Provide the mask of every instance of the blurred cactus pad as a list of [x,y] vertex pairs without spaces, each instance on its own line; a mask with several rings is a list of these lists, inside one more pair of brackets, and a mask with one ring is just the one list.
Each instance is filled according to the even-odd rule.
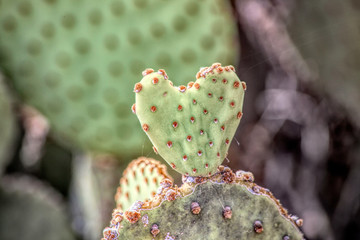
[[11,156],[12,152],[12,144],[15,139],[16,131],[16,122],[14,114],[12,110],[12,106],[10,97],[8,93],[9,93],[3,82],[2,76],[0,74],[0,117],[1,115],[0,124],[0,176],[3,172],[3,170],[6,165],[7,161]]
[[28,240],[41,239],[64,240],[71,240],[76,239],[72,230],[64,203],[59,194],[47,185],[31,177],[20,175],[6,176],[1,179],[0,190],[0,239],[4,240],[21,239]]
[[53,132],[64,143],[97,153],[109,153],[125,158],[137,156],[141,153],[146,136],[142,133],[135,116],[129,110],[133,101],[132,88],[141,76],[141,72],[145,67],[166,68],[169,74],[176,76],[177,84],[189,81],[200,67],[217,61],[228,64],[233,64],[237,47],[235,23],[232,18],[228,1],[216,0],[193,1],[135,0],[128,1],[114,0],[102,2],[94,0],[2,0],[0,4],[0,65],[6,72],[14,87],[25,102],[34,106],[49,119]]
[[235,72],[234,67],[230,66],[223,67],[218,62],[208,67],[204,67],[198,72],[195,82],[191,82],[186,86],[175,87],[168,77],[165,71],[161,70],[154,72],[151,68],[144,71],[144,78],[135,85],[136,99],[134,110],[140,121],[143,129],[148,135],[156,150],[170,165],[174,169],[183,174],[193,176],[208,176],[215,172],[226,156],[229,146],[241,119],[244,95],[246,84],[240,81]]
[[283,208],[278,200],[274,197],[270,191],[255,184],[253,175],[249,172],[239,171],[235,173],[228,168],[219,165],[218,171],[210,177],[189,177],[183,176],[183,184],[180,188],[172,185],[171,181],[167,179],[163,181],[155,196],[150,201],[139,201],[133,204],[131,208],[123,212],[118,209],[114,210],[110,226],[103,230],[103,240],[127,239],[165,239],[169,240],[182,239],[207,239],[211,240],[226,239],[303,240],[303,236],[298,227],[302,225],[302,219],[291,215]]

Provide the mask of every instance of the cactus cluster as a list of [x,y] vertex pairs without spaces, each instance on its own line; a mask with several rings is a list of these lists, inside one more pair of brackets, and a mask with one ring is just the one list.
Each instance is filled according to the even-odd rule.
[[219,166],[217,172],[210,177],[183,177],[183,183],[182,187],[173,186],[171,181],[164,180],[154,197],[150,200],[137,202],[129,209],[123,212],[119,209],[114,210],[110,226],[103,230],[103,240],[128,239],[239,239],[303,240],[303,236],[298,227],[302,225],[302,220],[288,213],[270,191],[255,184],[253,175],[249,172],[239,171],[235,173],[226,167]]
[[176,75],[179,82],[187,82],[193,72],[201,66],[217,61],[233,64],[236,46],[235,37],[235,25],[230,13],[229,2],[220,0],[185,1],[141,0],[126,1],[120,0],[113,0],[102,2],[95,0],[2,0],[0,4],[0,65],[6,72],[15,88],[26,103],[34,106],[49,119],[56,136],[69,146],[75,146],[91,152],[112,154],[124,159],[137,156],[142,152],[145,136],[137,126],[137,120],[128,110],[133,102],[131,92],[132,87],[137,80],[139,72],[147,66],[158,68],[167,68],[169,73]]
[[151,198],[151,197],[155,196],[157,190],[160,186],[160,182],[165,179],[172,180],[172,177],[168,174],[165,166],[158,161],[148,158],[141,157],[136,160],[132,161],[125,170],[121,179],[120,180],[120,187],[118,187],[115,197],[116,204],[118,209],[125,210],[129,208],[133,203],[140,199],[146,200]]
[[152,69],[146,69],[143,73],[144,77],[139,83],[135,84],[136,100],[133,110],[139,118],[142,127],[154,145],[154,149],[170,164],[172,168],[185,175],[198,176],[206,176],[212,174],[225,158],[232,139],[242,116],[243,101],[246,84],[240,81],[235,72],[234,67],[230,66],[223,67],[218,62],[209,67],[203,68],[197,73],[195,82],[191,82],[186,86],[175,87],[163,69],[156,72]]

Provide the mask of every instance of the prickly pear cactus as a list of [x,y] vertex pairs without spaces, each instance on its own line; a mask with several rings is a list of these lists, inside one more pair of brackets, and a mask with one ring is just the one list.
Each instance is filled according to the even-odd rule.
[[0,175],[2,174],[3,170],[8,160],[12,153],[12,145],[15,138],[16,132],[15,117],[13,113],[9,95],[8,91],[4,85],[3,80],[0,73]]
[[103,231],[103,240],[118,239],[205,239],[211,240],[220,239],[253,239],[272,240],[276,239],[285,240],[302,240],[303,236],[297,227],[302,225],[302,219],[289,215],[270,191],[259,186],[252,182],[254,179],[251,173],[240,171],[235,174],[229,169],[220,166],[218,172],[210,177],[184,177],[182,187],[168,185],[160,188],[157,195],[149,201],[139,202],[127,211],[122,212],[117,209],[114,210],[111,225]]
[[[156,72],[152,69],[147,69],[143,72],[144,78],[135,85],[136,102],[133,106],[133,111],[137,114],[143,129],[147,133],[154,145],[154,150],[162,155],[171,165],[183,174],[183,184],[180,188],[167,179],[161,182],[160,187],[151,200],[139,200],[135,202],[124,212],[118,208],[114,209],[110,226],[103,230],[103,240],[128,239],[163,239],[167,240],[182,239],[263,239],[302,240],[303,236],[297,227],[302,225],[302,219],[289,215],[270,191],[255,184],[253,175],[249,172],[239,171],[235,174],[227,167],[219,166],[226,153],[228,147],[242,115],[242,102],[246,85],[239,80],[231,66],[223,67],[219,64],[214,64],[210,67],[200,69],[195,83],[191,82],[186,86],[174,87],[163,69]],[[130,166],[130,171],[134,173],[134,167]],[[192,177],[187,171],[192,170]],[[127,175],[138,176],[127,172]],[[132,184],[133,191],[136,185]]]
[[191,82],[186,86],[174,87],[163,69],[155,72],[151,69],[144,70],[144,79],[135,85],[136,99],[135,110],[143,129],[149,137],[158,153],[176,170],[182,174],[196,176],[204,176],[211,175],[225,158],[232,139],[242,116],[242,110],[244,94],[246,87],[245,83],[240,81],[232,66],[223,67],[219,64],[214,64],[210,67],[203,68],[198,72],[196,82]]
[[58,194],[54,190],[31,178],[23,176],[6,176],[1,179],[0,192],[0,239],[4,240],[19,239],[29,240],[40,239],[67,240],[71,240],[76,239],[72,232],[66,210],[59,198]]
[[4,0],[0,2],[0,64],[7,70],[17,91],[25,101],[39,109],[50,121],[52,127],[59,139],[71,146],[76,146],[93,152],[114,154],[124,158],[138,156],[142,149],[145,136],[137,126],[137,120],[129,110],[133,101],[131,90],[141,71],[147,66],[157,68],[166,68],[169,73],[177,77],[178,83],[186,82],[199,67],[217,61],[233,64],[236,45],[234,39],[235,25],[229,13],[228,1],[214,0],[192,1],[135,0],[131,1],[113,0],[102,2],[94,0]]
[[120,187],[118,187],[115,197],[116,204],[118,209],[127,209],[135,202],[139,200],[144,200],[149,199],[155,195],[157,190],[160,186],[160,183],[164,180],[172,181],[172,177],[167,173],[166,166],[155,160],[149,158],[141,157],[131,162],[125,170],[121,179],[120,180]]

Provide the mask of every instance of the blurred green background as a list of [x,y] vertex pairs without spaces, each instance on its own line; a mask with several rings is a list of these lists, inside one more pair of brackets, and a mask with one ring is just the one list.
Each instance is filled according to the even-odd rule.
[[[154,153],[131,108],[134,101],[133,85],[141,79],[144,68],[165,69],[176,86],[195,80],[195,75],[199,68],[217,62],[234,65],[241,80],[247,83],[243,118],[223,165],[253,172],[257,183],[271,190],[289,211],[304,219],[303,231],[307,239],[360,239],[360,67],[360,5],[357,0],[320,0],[316,1],[284,0],[128,0],[110,0],[102,2],[89,0],[0,0],[0,239],[100,239],[103,228],[110,220],[115,203],[113,198],[122,172],[128,162],[140,156],[162,159]],[[179,185],[181,176],[177,173],[171,172]]]

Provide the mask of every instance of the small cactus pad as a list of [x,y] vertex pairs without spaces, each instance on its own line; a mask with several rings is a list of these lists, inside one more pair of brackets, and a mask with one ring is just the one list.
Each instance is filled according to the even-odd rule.
[[198,176],[207,176],[215,171],[226,156],[231,141],[241,119],[244,93],[246,87],[245,83],[240,81],[232,66],[223,67],[217,63],[209,67],[201,69],[197,74],[197,82],[191,82],[186,86],[174,87],[163,69],[155,72],[151,69],[144,70],[142,82],[135,84],[136,99],[135,110],[143,129],[149,137],[158,153],[177,171],[185,175]]
[[298,227],[302,220],[288,214],[271,192],[251,182],[251,178],[244,177],[245,175],[252,176],[251,172],[236,175],[228,168],[220,166],[219,171],[211,177],[183,177],[184,184],[179,188],[175,186],[169,186],[160,188],[157,195],[149,201],[140,202],[131,210],[123,212],[115,209],[111,223],[103,232],[103,240],[128,239],[207,239],[211,240],[224,239],[242,239],[283,240],[287,239],[296,240],[302,240],[303,236]]
[[182,0],[176,1],[147,0],[0,0],[0,67],[6,70],[11,82],[23,101],[36,108],[49,119],[53,136],[63,144],[97,154],[112,154],[125,161],[138,157],[143,152],[151,152],[151,144],[138,126],[136,118],[129,109],[133,103],[132,87],[139,77],[140,72],[147,66],[155,68],[166,68],[168,72],[177,76],[178,84],[186,82],[199,67],[217,61],[233,64],[237,53],[236,26],[230,10],[229,1],[219,0]]
[[166,179],[168,181],[172,181],[172,177],[167,173],[166,166],[155,160],[149,158],[141,157],[131,162],[124,172],[122,177],[120,181],[120,187],[118,187],[115,197],[117,208],[121,209],[126,210],[135,202],[139,200],[144,200],[149,199],[155,195],[157,190],[160,186],[160,182]]

